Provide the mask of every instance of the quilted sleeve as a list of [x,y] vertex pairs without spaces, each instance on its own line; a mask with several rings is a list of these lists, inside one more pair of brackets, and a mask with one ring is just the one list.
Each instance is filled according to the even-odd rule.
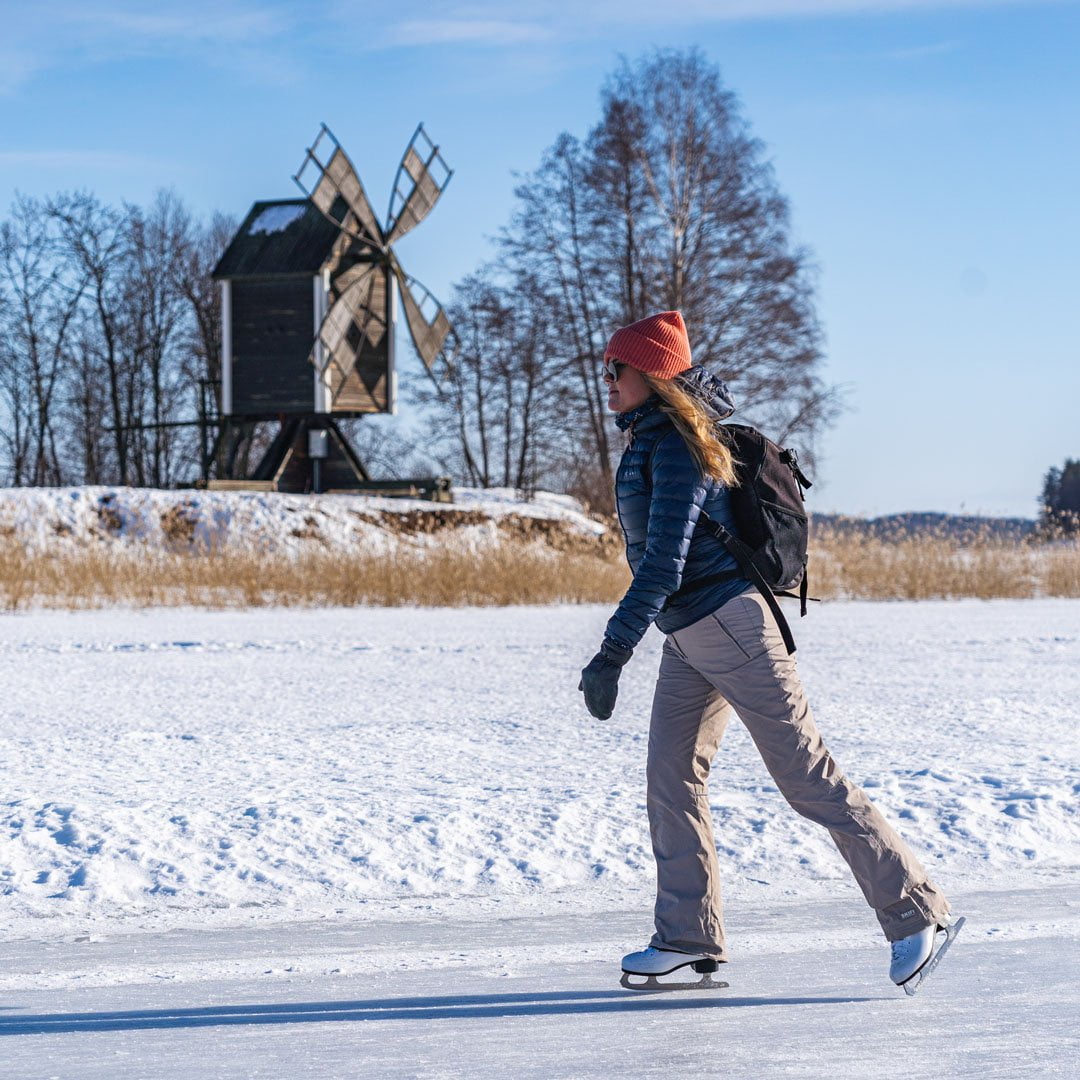
[[624,647],[634,649],[667,600],[680,587],[685,563],[691,540],[700,512],[712,485],[711,479],[704,479],[679,433],[671,430],[656,446],[651,463],[651,491],[645,551],[629,588],[607,625],[606,636]]

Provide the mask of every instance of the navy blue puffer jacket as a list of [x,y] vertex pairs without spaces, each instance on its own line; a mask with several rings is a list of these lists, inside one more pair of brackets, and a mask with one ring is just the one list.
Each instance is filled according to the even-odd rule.
[[[661,400],[655,395],[638,408],[617,417],[617,425],[627,433],[628,445],[622,456],[616,478],[616,502],[633,581],[607,626],[606,636],[625,648],[634,649],[652,622],[667,634],[696,622],[750,586],[742,577],[698,589],[689,588],[665,606],[669,597],[682,587],[712,575],[738,569],[735,560],[707,529],[695,530],[701,510],[737,535],[727,487],[711,478],[702,476],[683,439],[660,408]],[[726,385],[701,366],[693,366],[677,378],[715,414],[717,422],[731,415],[735,407]]]

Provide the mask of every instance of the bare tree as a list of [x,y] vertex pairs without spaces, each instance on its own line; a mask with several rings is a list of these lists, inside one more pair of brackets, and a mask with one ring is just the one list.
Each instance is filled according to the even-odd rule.
[[18,487],[26,482],[27,464],[30,458],[30,423],[28,412],[25,372],[15,343],[17,338],[15,308],[10,299],[0,289],[0,393],[5,415],[0,427],[7,467],[7,482]]
[[[220,406],[219,393],[221,374],[221,309],[219,285],[210,275],[236,230],[238,223],[233,216],[215,213],[207,223],[193,223],[180,254],[178,270],[178,287],[189,305],[190,317],[186,324],[183,369],[184,379],[194,397],[196,415],[216,412]],[[205,458],[210,448],[205,444],[200,447],[200,454]]]
[[68,331],[77,313],[86,278],[52,259],[53,242],[45,209],[35,199],[17,197],[10,220],[0,225],[0,287],[4,294],[4,342],[0,356],[3,371],[0,380],[9,417],[5,435],[14,484],[44,485],[64,482],[55,429],[55,404],[64,370]]
[[779,192],[761,143],[751,136],[734,94],[723,86],[719,71],[698,51],[660,51],[633,64],[624,61],[604,90],[603,119],[593,135],[594,154],[611,143],[619,150],[616,161],[628,174],[622,185],[638,195],[635,204],[640,220],[635,234],[643,303],[635,310],[680,309],[690,326],[696,360],[719,372],[732,386],[743,412],[777,438],[802,437],[809,457],[817,434],[836,415],[837,395],[820,380],[821,336],[813,305],[812,268],[808,251],[791,243],[788,201]]
[[137,460],[148,464],[140,469],[140,480],[156,487],[167,486],[176,480],[177,455],[182,451],[181,441],[190,442],[186,430],[165,425],[177,418],[185,388],[184,367],[179,351],[182,344],[181,331],[189,312],[182,285],[184,281],[184,258],[191,240],[191,217],[173,192],[160,191],[147,212],[132,204],[126,207],[127,250],[124,266],[124,292],[131,336],[132,420],[141,419],[145,425],[134,433],[133,443],[139,450]]
[[615,451],[598,376],[604,342],[615,328],[659,310],[681,309],[688,323],[695,358],[730,382],[745,416],[779,439],[799,438],[809,459],[816,435],[833,419],[838,407],[837,392],[820,380],[821,336],[815,313],[810,255],[791,241],[788,209],[759,141],[752,137],[734,96],[699,51],[659,51],[633,64],[624,60],[602,91],[600,119],[583,143],[564,133],[545,154],[538,169],[518,184],[516,210],[503,236],[499,276],[536,281],[535,299],[561,337],[569,412],[579,437],[563,441],[563,472],[575,475],[571,483],[598,508],[610,508],[612,459]]
[[649,213],[652,191],[640,163],[641,146],[645,140],[647,127],[642,110],[634,103],[606,92],[604,96],[602,118],[590,134],[588,143],[589,163],[589,184],[597,242],[608,250],[611,256],[592,269],[603,293],[619,299],[613,315],[619,324],[626,324],[647,316],[653,309],[653,272],[648,266],[647,252],[656,246],[655,224]]
[[337,422],[372,479],[392,479],[404,476],[415,477],[444,474],[453,471],[448,461],[441,460],[440,445],[445,441],[430,437],[422,428],[419,432],[407,433],[401,429],[401,418],[387,415],[373,414],[362,418],[344,419]]
[[147,209],[126,204],[121,212],[82,192],[58,195],[44,202],[18,198],[0,231],[0,443],[12,483],[61,483],[66,476],[87,483],[119,482],[168,486],[181,480],[209,447],[197,445],[194,422],[200,415],[211,420],[219,407],[213,396],[220,376],[220,304],[211,271],[233,231],[233,221],[218,214],[207,224],[195,223],[174,192],[161,192]]
[[456,346],[436,389],[417,385],[416,390],[422,402],[432,407],[447,423],[442,441],[449,450],[459,475],[464,475],[471,486],[495,486],[492,456],[494,437],[492,426],[498,420],[498,377],[490,361],[498,353],[499,341],[488,333],[499,329],[499,305],[495,286],[474,274],[458,285],[448,314],[455,329]]
[[91,312],[97,328],[97,346],[107,384],[109,413],[119,484],[129,484],[133,478],[130,466],[131,422],[135,400],[133,358],[125,355],[122,345],[124,302],[122,266],[126,251],[126,235],[123,216],[86,191],[57,196],[48,202],[49,212],[58,225],[63,254],[86,278]]
[[[580,443],[573,381],[580,363],[568,364],[559,327],[551,322],[543,284],[527,274],[520,274],[503,293],[504,303],[511,316],[510,335],[505,352],[496,366],[504,383],[504,397],[508,405],[508,415],[504,427],[504,447],[505,471],[511,486],[530,492],[563,469],[568,456],[566,446]],[[564,487],[568,477],[563,475],[561,483]]]
[[415,394],[436,413],[448,463],[472,485],[535,490],[540,476],[550,471],[562,426],[566,363],[547,318],[541,290],[535,281],[522,277],[512,287],[495,281],[492,275],[472,275],[457,286],[449,312],[456,333],[456,347],[437,388],[418,386]]
[[103,422],[108,415],[108,383],[96,333],[98,325],[91,315],[83,312],[73,327],[68,352],[70,364],[60,416],[60,422],[65,433],[66,453],[73,476],[80,478],[81,483],[95,485],[110,481],[110,456],[111,440]]
[[612,485],[610,430],[605,420],[603,389],[597,378],[607,334],[612,329],[613,311],[619,309],[600,286],[599,262],[604,258],[595,228],[596,212],[594,192],[590,184],[591,162],[579,141],[564,133],[546,153],[538,170],[525,178],[515,191],[519,205],[502,239],[504,263],[501,271],[518,280],[526,279],[534,283],[533,298],[543,308],[550,323],[559,330],[566,367],[564,374],[577,390],[572,395],[578,422],[584,425],[586,439],[592,446],[601,478],[600,490],[609,491]]

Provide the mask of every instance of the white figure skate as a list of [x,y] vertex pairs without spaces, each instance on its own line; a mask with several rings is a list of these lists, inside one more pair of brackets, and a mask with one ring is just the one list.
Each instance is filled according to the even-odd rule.
[[[641,951],[623,956],[621,984],[624,988],[640,991],[660,991],[718,989],[729,987],[727,982],[713,980],[712,975],[718,970],[719,962],[702,954],[694,954],[662,949],[650,946]],[[660,978],[689,966],[702,977],[698,982],[673,981],[661,983]],[[631,981],[634,976],[645,981]]]
[[[947,914],[938,924],[933,924],[914,934],[891,943],[891,956],[890,977],[895,984],[902,986],[908,996],[914,996],[936,967],[966,921],[963,917],[955,918]],[[938,940],[938,932],[945,932],[944,940]]]

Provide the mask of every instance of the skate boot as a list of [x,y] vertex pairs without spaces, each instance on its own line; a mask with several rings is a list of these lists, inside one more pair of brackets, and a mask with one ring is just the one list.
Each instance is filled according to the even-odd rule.
[[[903,987],[908,996],[913,996],[936,966],[965,921],[962,917],[957,920],[947,914],[939,923],[933,924],[911,935],[891,943],[891,956],[890,977],[894,983]],[[938,942],[937,935],[943,931],[945,935],[944,940]]]
[[[713,981],[712,975],[718,968],[718,961],[703,954],[678,952],[650,946],[643,950],[623,956],[621,985],[627,989],[659,991],[693,989],[715,989],[727,987],[729,983]],[[658,977],[667,975],[688,966],[703,977],[698,982],[661,982]],[[631,981],[631,976],[642,977],[645,981]]]

